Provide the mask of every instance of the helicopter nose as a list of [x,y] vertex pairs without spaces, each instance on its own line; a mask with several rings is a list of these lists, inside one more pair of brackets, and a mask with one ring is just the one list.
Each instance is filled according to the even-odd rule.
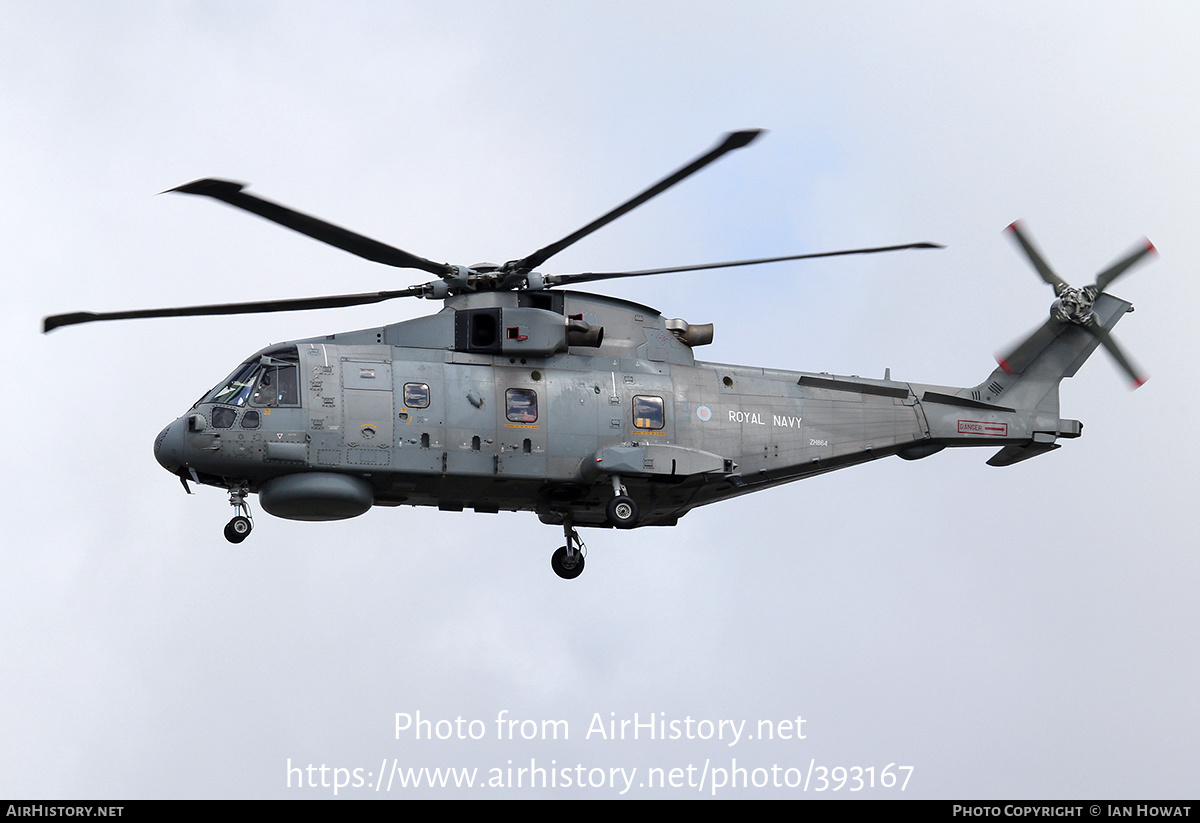
[[183,419],[177,419],[161,431],[155,441],[154,448],[154,454],[157,461],[171,473],[177,473],[183,462],[183,440],[184,436],[183,429],[184,423]]

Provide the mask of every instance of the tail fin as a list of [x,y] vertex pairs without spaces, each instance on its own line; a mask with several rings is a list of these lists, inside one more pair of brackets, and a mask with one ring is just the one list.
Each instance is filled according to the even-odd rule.
[[[994,466],[1010,465],[1058,448],[1057,437],[1078,437],[1083,429],[1079,421],[1059,419],[1059,385],[1064,378],[1072,377],[1101,343],[1101,337],[1077,325],[1051,319],[1025,339],[1008,357],[998,358],[1000,365],[983,383],[968,392],[973,400],[1000,405],[1033,415],[1037,421],[1029,441],[1005,445],[987,463]],[[1125,313],[1132,311],[1132,304],[1107,294],[1100,294],[1094,305],[1095,325],[1106,333],[1112,329]]]
[[[1073,376],[1100,344],[1098,336],[1075,324],[1060,322],[1052,319],[1029,336],[1007,358],[999,358],[1000,365],[984,382],[969,391],[972,399],[1025,410],[1033,410],[1057,416],[1059,410],[1058,389],[1061,380]],[[1111,331],[1124,314],[1134,309],[1130,303],[1108,294],[1099,294],[1093,307],[1095,317],[1094,324],[1105,332]]]
[[1047,321],[1009,353],[998,358],[999,367],[977,387],[946,391],[933,386],[922,394],[921,402],[927,423],[929,444],[937,447],[1003,444],[1002,448],[987,462],[991,465],[1009,465],[1057,448],[1058,437],[1079,437],[1083,426],[1079,421],[1059,419],[1059,385],[1064,378],[1072,376],[1099,345],[1105,347],[1137,387],[1146,381],[1109,333],[1123,315],[1134,307],[1104,291],[1114,280],[1156,250],[1147,239],[1098,275],[1094,284],[1076,289],[1056,275],[1017,222],[1008,227],[1043,281],[1053,287],[1056,296]]

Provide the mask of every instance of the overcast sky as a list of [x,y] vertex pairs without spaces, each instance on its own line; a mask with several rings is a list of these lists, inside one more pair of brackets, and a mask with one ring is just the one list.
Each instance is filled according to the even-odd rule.
[[[0,555],[0,797],[332,797],[332,787],[300,788],[290,765],[362,770],[338,796],[616,797],[633,771],[632,797],[708,796],[720,770],[839,768],[913,767],[907,785],[835,794],[877,797],[1197,797],[1198,461],[1195,261],[1200,257],[1200,15],[1190,3],[644,3],[0,2],[2,322],[9,339],[1,496],[8,531]],[[338,523],[301,524],[260,515],[250,540],[231,547],[220,534],[231,514],[224,493],[206,486],[190,497],[152,458],[154,436],[250,354],[269,343],[415,318],[439,307],[416,300],[326,312],[96,324],[38,334],[43,315],[394,289],[425,278],[365,262],[209,200],[156,193],[206,175],[250,182],[255,192],[439,261],[514,260],[572,231],[711,146],[724,131],[754,127],[771,133],[556,257],[547,271],[620,270],[918,241],[944,242],[948,249],[596,284],[599,289],[717,329],[707,360],[960,385],[980,383],[998,352],[1043,321],[1052,295],[1001,230],[1020,217],[1064,279],[1080,286],[1147,234],[1162,254],[1112,288],[1137,306],[1115,335],[1152,378],[1137,392],[1102,351],[1062,388],[1062,416],[1084,421],[1083,437],[1044,457],[1001,470],[984,465],[990,450],[960,450],[911,464],[892,458],[692,512],[674,529],[586,530],[587,572],[562,582],[548,566],[562,533],[527,514],[478,515],[396,507]],[[382,766],[478,769],[477,784],[531,763],[605,785],[519,789],[374,790]],[[683,740],[604,740],[590,725],[635,717],[680,722]],[[417,740],[395,716],[480,722],[481,740]],[[499,716],[566,723],[569,740],[497,740]],[[718,788],[718,797],[821,797],[816,771],[808,788]],[[803,739],[759,740],[759,723],[802,719]],[[648,788],[651,769],[682,769],[682,787]],[[725,739],[686,739],[688,717],[725,730]]]

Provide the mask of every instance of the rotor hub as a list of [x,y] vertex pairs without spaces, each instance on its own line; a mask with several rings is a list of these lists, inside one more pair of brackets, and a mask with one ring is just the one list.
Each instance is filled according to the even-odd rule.
[[1051,317],[1062,322],[1069,322],[1079,325],[1089,325],[1094,322],[1095,316],[1093,308],[1098,292],[1094,286],[1089,286],[1082,288],[1076,288],[1062,284],[1056,290],[1058,297],[1051,306]]

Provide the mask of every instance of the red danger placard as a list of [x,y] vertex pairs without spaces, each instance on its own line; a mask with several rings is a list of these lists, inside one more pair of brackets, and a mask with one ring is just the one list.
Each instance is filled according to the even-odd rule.
[[965,434],[991,436],[1007,436],[1007,423],[984,422],[980,421],[962,420],[958,420],[958,433]]

